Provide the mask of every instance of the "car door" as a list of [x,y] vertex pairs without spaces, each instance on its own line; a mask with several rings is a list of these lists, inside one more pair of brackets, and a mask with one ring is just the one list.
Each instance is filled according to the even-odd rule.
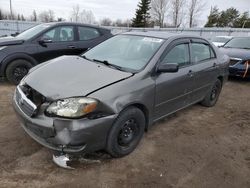
[[43,62],[63,55],[74,55],[78,54],[77,49],[76,47],[77,43],[75,35],[75,27],[71,25],[68,25],[64,26],[58,26],[51,29],[42,34],[37,40],[38,44],[38,52],[35,56],[35,57],[39,62]]
[[190,94],[193,88],[193,81],[194,83],[192,72],[192,66],[190,62],[189,41],[188,39],[184,39],[176,41],[169,46],[163,54],[160,59],[160,63],[175,63],[179,64],[179,68],[178,72],[174,73],[162,73],[157,76],[155,82],[156,82],[155,97],[155,119],[157,120],[166,115],[176,111],[184,107],[189,104],[190,100]]
[[201,101],[205,96],[215,82],[217,78],[218,73],[217,72],[217,61],[215,53],[209,43],[202,39],[192,39],[191,42],[190,46],[191,54],[191,60],[193,64],[194,85],[194,90],[192,94],[192,101],[195,102]]
[[78,41],[77,46],[77,50],[79,54],[84,52],[88,49],[98,44],[103,41],[102,35],[101,34],[98,29],[92,27],[82,26],[78,26],[77,29],[77,39]]

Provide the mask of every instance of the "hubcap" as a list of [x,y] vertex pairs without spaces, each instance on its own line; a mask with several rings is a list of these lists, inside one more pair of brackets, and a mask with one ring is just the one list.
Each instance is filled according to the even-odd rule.
[[216,99],[218,92],[218,85],[216,84],[213,88],[211,94],[210,98],[211,98],[212,101]]
[[127,120],[124,124],[119,133],[118,137],[118,141],[119,145],[124,146],[128,146],[133,142],[136,137],[138,133],[138,126],[135,120],[133,119],[129,119],[131,120]]
[[28,73],[28,69],[26,67],[20,66],[22,67],[16,67],[13,72],[14,77],[15,81],[19,82],[19,80],[20,82],[22,78]]

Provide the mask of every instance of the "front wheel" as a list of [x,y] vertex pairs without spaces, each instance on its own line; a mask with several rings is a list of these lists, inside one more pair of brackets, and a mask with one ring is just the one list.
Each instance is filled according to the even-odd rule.
[[120,114],[113,125],[110,131],[107,142],[107,150],[110,155],[114,157],[122,157],[132,152],[136,147],[139,143],[144,133],[145,127],[145,117],[143,112],[139,109],[135,107],[129,107],[120,113]]
[[7,80],[13,84],[17,85],[28,72],[31,67],[32,69],[32,65],[31,63],[27,61],[22,59],[19,59],[14,61],[9,64],[6,70],[6,74]]
[[218,78],[212,88],[201,102],[202,105],[207,107],[211,107],[215,105],[218,99],[222,88],[222,84],[220,80]]

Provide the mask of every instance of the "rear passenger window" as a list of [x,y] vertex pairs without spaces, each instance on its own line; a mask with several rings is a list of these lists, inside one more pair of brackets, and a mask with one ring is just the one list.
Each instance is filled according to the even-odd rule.
[[202,61],[205,60],[212,58],[216,57],[215,56],[215,55],[213,51],[209,45],[202,43],[191,43],[192,61],[192,62],[197,63]]
[[178,45],[177,45],[170,50],[165,57],[163,57],[162,63],[176,63],[180,66],[184,66],[188,64],[189,64],[189,49],[188,44],[180,44]]
[[99,37],[100,35],[99,31],[97,29],[88,27],[78,27],[79,37],[79,39],[80,41],[89,40]]

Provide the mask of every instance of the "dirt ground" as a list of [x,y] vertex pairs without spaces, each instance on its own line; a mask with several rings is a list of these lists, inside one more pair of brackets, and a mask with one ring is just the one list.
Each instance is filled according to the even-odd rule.
[[86,161],[78,162],[75,170],[67,170],[57,167],[52,161],[52,153],[47,149],[39,145],[28,136],[24,132],[20,126],[11,106],[11,99],[14,87],[0,81],[0,187],[101,187],[105,188],[140,187],[160,187],[169,188],[173,187],[212,188],[250,188],[250,81],[234,80],[230,80],[224,87],[219,100],[216,106],[212,108],[206,108],[199,105],[195,105],[185,110],[179,112],[152,127],[145,135],[138,148],[131,155],[118,159],[112,159],[104,155],[97,154],[90,157],[98,159],[92,162]]

